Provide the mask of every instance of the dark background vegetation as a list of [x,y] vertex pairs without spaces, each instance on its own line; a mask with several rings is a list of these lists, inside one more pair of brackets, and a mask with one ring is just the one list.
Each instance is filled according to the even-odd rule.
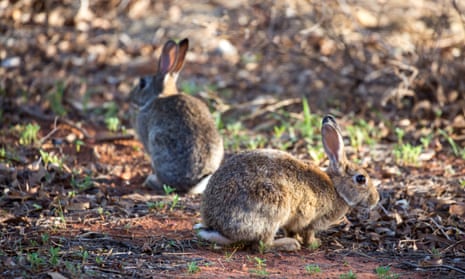
[[[322,233],[323,249],[333,256],[353,250],[368,256],[357,260],[378,260],[378,266],[388,262],[409,276],[465,276],[465,6],[463,1],[365,1],[361,0],[299,1],[147,1],[70,1],[0,0],[0,229],[0,274],[4,277],[42,277],[63,275],[67,277],[94,277],[220,276],[233,273],[241,254],[220,269],[212,261],[212,247],[198,241],[190,227],[198,221],[199,197],[155,196],[141,185],[151,168],[140,144],[133,136],[128,95],[138,76],[155,73],[160,48],[166,40],[188,37],[191,45],[178,86],[185,92],[199,97],[208,103],[224,137],[227,154],[252,148],[269,147],[286,150],[300,158],[309,159],[322,166],[326,164],[321,148],[319,129],[321,116],[326,113],[335,114],[343,128],[350,158],[366,167],[378,185],[382,196],[379,207],[368,215],[354,210],[341,225]],[[268,257],[268,266],[244,260],[246,264],[258,266],[236,276],[256,275],[282,277],[300,276],[307,271],[301,266],[283,275],[280,262]],[[295,263],[304,265],[317,257],[306,250]],[[362,265],[355,271],[376,274]]]

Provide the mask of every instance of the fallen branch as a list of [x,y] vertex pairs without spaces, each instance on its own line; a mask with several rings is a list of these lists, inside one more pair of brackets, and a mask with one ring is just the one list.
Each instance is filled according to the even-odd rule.
[[270,112],[276,111],[281,108],[284,107],[298,103],[302,101],[300,98],[294,98],[292,99],[287,99],[280,101],[279,102],[267,105],[265,107],[258,110],[245,117],[241,118],[242,121],[253,119],[263,114]]

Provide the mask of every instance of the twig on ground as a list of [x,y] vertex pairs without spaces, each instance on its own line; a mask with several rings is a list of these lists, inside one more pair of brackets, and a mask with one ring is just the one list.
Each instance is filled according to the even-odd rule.
[[55,117],[54,122],[54,128],[45,136],[41,139],[40,138],[39,145],[40,146],[42,146],[54,133],[58,131],[57,125],[58,117]]
[[352,254],[353,254],[367,258],[368,258],[374,261],[378,261],[378,259],[374,257],[368,255],[362,252],[358,251],[349,251],[347,254],[347,255]]
[[440,225],[433,219],[435,218],[430,218],[430,220],[441,232],[447,239],[448,240],[450,241],[451,240],[449,236],[444,232],[443,228],[444,227]]
[[443,268],[453,270],[463,274],[465,274],[465,270],[452,266],[448,265],[420,265],[413,263],[407,262],[403,262],[400,264],[404,264],[415,268],[422,269],[438,269]]
[[249,115],[242,118],[240,119],[243,121],[253,119],[263,114],[268,112],[272,112],[284,107],[301,102],[301,98],[295,98],[291,99],[287,99],[265,106],[265,107],[258,110]]
[[465,240],[462,240],[458,241],[447,247],[440,252],[444,253],[453,248],[456,246],[458,246],[460,244],[465,243]]

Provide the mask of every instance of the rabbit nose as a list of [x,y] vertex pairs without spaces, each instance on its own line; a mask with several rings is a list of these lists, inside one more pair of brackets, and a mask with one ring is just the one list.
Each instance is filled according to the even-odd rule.
[[329,115],[325,115],[322,121],[322,124],[325,124],[330,122],[334,124],[336,123],[336,122],[335,118],[331,115],[327,114]]

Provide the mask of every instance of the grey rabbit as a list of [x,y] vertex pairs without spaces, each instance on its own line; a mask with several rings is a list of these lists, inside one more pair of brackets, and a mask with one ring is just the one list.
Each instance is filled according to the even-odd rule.
[[[348,161],[345,154],[343,141],[340,130],[333,116],[328,115],[323,118],[321,132],[324,149],[331,163],[325,171],[307,161],[302,161],[283,151],[268,149],[246,151],[230,157],[212,176],[202,196],[201,211],[202,223],[194,226],[200,238],[223,245],[227,245],[239,242],[265,246],[267,250],[271,249],[293,251],[300,249],[301,245],[320,244],[314,233],[340,221],[350,208],[358,205],[373,208],[379,200],[379,193],[365,170]],[[285,232],[286,237],[275,239],[275,236],[280,228]]]
[[135,127],[139,138],[142,142],[146,151],[150,156],[154,174],[148,176],[145,182],[148,186],[155,189],[159,192],[163,192],[163,185],[168,185],[176,189],[177,193],[202,193],[211,175],[219,166],[223,158],[224,152],[223,141],[217,129],[213,118],[206,104],[194,97],[178,92],[176,81],[183,66],[188,47],[188,39],[186,38],[177,43],[171,39],[164,44],[159,60],[158,71],[155,75],[140,78],[139,82],[130,94],[130,100],[136,108]]

